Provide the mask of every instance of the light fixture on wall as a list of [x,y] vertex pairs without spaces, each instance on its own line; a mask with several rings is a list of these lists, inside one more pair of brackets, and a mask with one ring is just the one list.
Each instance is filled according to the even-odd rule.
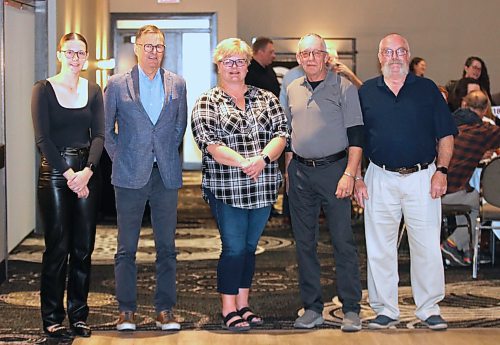
[[109,59],[102,59],[97,61],[96,66],[97,66],[96,73],[96,81],[101,87],[103,89],[105,88],[107,83],[108,77],[108,71],[114,69],[115,67],[115,60],[116,59],[113,58]]
[[158,5],[159,4],[168,3],[180,3],[180,0],[157,0]]
[[97,62],[97,68],[101,69],[102,70],[107,70],[114,69],[115,67],[115,59],[113,58],[109,59],[99,60]]

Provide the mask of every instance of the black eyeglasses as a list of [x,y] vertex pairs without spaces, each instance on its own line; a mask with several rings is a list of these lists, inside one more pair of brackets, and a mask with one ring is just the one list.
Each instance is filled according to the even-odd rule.
[[303,51],[299,52],[299,55],[304,59],[310,58],[311,53],[315,59],[321,58],[322,57],[327,53],[326,51],[318,50],[313,50],[311,51]]
[[165,45],[161,44],[154,45],[150,44],[144,44],[136,43],[136,45],[143,46],[144,51],[147,52],[152,52],[154,48],[157,51],[155,52],[162,53],[165,51]]
[[245,59],[234,59],[236,60],[230,59],[223,59],[225,60],[220,60],[220,61],[224,67],[230,68],[236,65],[238,67],[242,67],[246,65],[247,64],[247,60]]
[[400,47],[395,50],[388,48],[383,49],[380,51],[380,55],[381,54],[387,58],[392,58],[395,52],[397,56],[400,57],[405,56],[408,54],[408,50],[406,48]]
[[63,51],[60,51],[64,53],[66,58],[69,59],[73,59],[74,56],[77,55],[78,59],[85,59],[87,56],[87,52],[82,50],[77,51],[69,50],[61,50]]

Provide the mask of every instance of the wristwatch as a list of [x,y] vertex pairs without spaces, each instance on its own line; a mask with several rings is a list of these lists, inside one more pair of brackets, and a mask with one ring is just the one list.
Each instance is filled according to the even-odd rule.
[[268,155],[264,154],[261,155],[261,156],[266,164],[266,165],[271,163],[271,160]]
[[442,174],[447,175],[448,173],[448,168],[443,166],[439,166],[441,167],[437,167],[436,170],[437,171],[441,172]]
[[93,172],[97,171],[96,170],[96,166],[92,163],[87,163],[86,167],[87,167]]

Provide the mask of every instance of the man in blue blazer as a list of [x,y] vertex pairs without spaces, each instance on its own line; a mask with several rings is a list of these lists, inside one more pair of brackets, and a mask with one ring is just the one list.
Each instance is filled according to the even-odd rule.
[[111,76],[104,94],[105,108],[105,147],[113,163],[111,181],[115,189],[118,231],[115,261],[115,275],[116,293],[120,314],[117,326],[118,331],[136,330],[135,315],[137,307],[136,299],[137,269],[135,260],[142,220],[146,202],[150,203],[152,224],[156,250],[156,288],[154,300],[157,316],[155,325],[162,330],[180,330],[180,325],[173,313],[172,309],[176,302],[176,263],[175,236],[177,213],[178,190],[182,184],[182,171],[179,150],[185,131],[187,120],[186,86],[184,79],[160,67],[165,51],[165,39],[163,34],[156,26],[146,25],[138,30],[134,47],[139,62],[128,73]]

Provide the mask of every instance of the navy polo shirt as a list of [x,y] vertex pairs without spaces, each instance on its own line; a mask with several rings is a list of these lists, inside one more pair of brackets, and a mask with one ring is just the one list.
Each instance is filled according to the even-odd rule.
[[360,101],[363,114],[365,137],[365,143],[364,150],[366,157],[379,166],[385,165],[390,169],[413,166],[419,163],[430,163],[437,157],[437,143],[439,139],[451,135],[456,135],[458,131],[447,105],[437,87],[431,80],[409,73],[403,86],[397,96],[386,85],[382,76],[371,79],[365,82],[359,91]]

